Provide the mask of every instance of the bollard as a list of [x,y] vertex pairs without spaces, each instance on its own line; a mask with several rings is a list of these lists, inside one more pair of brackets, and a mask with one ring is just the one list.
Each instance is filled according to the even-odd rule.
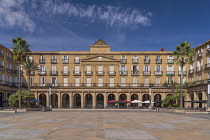
[[159,112],[159,108],[156,108],[156,112]]
[[42,112],[46,112],[46,107],[44,106],[42,106]]

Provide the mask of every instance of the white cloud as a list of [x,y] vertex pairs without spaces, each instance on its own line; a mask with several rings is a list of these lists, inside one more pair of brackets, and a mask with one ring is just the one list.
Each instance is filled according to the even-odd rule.
[[32,21],[27,13],[23,8],[24,0],[2,0],[0,3],[1,3],[0,10],[0,20],[1,22],[0,27],[5,27],[12,28],[19,27],[23,29],[24,30],[28,31],[33,32],[35,25],[33,21]]

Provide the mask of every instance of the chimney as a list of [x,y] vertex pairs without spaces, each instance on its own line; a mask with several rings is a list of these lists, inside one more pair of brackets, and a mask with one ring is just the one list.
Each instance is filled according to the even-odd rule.
[[165,49],[163,48],[161,48],[161,51],[165,51]]

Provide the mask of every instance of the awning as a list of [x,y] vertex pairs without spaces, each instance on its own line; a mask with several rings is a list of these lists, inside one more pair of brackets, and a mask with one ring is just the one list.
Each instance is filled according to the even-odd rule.
[[131,103],[139,103],[143,102],[138,100],[135,100],[131,101]]
[[131,101],[123,100],[123,101],[127,103],[131,103]]
[[111,101],[107,101],[107,103],[115,103],[117,101],[113,100],[109,100]]
[[[144,103],[150,103],[149,99],[148,101],[141,102]],[[152,100],[151,103],[154,103]]]
[[116,103],[129,103],[121,100],[120,100],[115,102]]

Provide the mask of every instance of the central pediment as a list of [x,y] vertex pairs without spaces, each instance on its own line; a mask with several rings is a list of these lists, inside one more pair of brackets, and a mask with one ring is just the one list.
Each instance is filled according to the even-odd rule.
[[100,62],[98,63],[102,62],[104,63],[115,62],[120,62],[120,60],[118,59],[113,58],[102,55],[97,55],[92,57],[81,59],[81,62]]

